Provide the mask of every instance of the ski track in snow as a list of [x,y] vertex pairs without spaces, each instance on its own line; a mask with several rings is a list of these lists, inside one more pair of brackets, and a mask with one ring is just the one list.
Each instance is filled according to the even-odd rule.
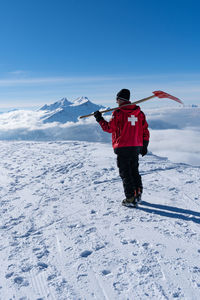
[[121,202],[124,197],[121,180],[116,165],[116,158],[110,145],[97,143],[75,142],[1,142],[0,179],[0,210],[1,214],[0,231],[0,250],[1,264],[0,299],[24,299],[56,299],[60,300],[71,299],[200,299],[200,206],[199,199],[200,183],[199,179],[200,169],[183,164],[177,164],[151,154],[140,160],[140,171],[143,178],[144,189],[143,202],[138,209],[132,209],[121,206]]

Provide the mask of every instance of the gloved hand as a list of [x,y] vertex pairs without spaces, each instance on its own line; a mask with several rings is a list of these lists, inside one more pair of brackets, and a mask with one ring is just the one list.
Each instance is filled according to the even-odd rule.
[[94,116],[97,122],[101,122],[99,121],[103,120],[102,113],[98,111],[96,111],[95,113],[94,111]]
[[147,149],[149,142],[145,140],[143,142],[143,147],[141,148],[141,152],[140,152],[142,156],[144,156],[148,153],[148,149]]
[[144,156],[147,154],[148,150],[146,146],[143,146],[141,151],[141,155]]

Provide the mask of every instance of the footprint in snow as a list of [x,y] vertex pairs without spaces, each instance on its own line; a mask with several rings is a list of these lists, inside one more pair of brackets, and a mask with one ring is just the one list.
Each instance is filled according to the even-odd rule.
[[124,239],[124,240],[119,241],[121,242],[121,244],[126,245],[128,244],[128,241]]
[[98,243],[94,248],[95,251],[98,251],[104,248],[106,248],[104,247],[108,244],[107,243],[103,244]]
[[21,277],[15,277],[14,280],[15,283],[18,284],[22,284],[23,280],[23,278]]
[[14,278],[14,283],[20,286],[29,286],[29,282],[22,277],[19,276]]
[[92,254],[92,251],[88,250],[83,251],[80,255],[80,256],[85,258]]
[[36,265],[39,267],[39,270],[43,270],[48,268],[48,265],[46,263],[40,262]]
[[51,274],[53,275],[49,275],[47,278],[48,281],[50,281],[57,277],[57,275],[55,274]]
[[149,243],[145,242],[147,243],[144,243],[142,244],[143,248],[147,250],[149,246]]
[[101,274],[102,272],[102,276],[103,274],[105,276],[111,274],[111,271],[109,270],[102,270]]
[[14,272],[10,272],[12,273],[7,273],[5,276],[6,280],[7,279],[13,276]]
[[96,230],[96,227],[92,227],[88,229],[85,231],[85,234],[89,234],[95,232],[96,232],[97,228]]
[[185,182],[186,184],[190,184],[194,182],[191,180]]

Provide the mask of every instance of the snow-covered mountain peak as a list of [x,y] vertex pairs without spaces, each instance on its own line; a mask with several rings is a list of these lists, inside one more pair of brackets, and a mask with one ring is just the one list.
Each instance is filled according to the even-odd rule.
[[62,99],[52,104],[48,105],[47,104],[40,108],[40,110],[44,110],[51,111],[57,110],[59,108],[64,108],[72,104],[72,102],[71,102],[66,98],[62,98]]
[[91,102],[87,97],[81,96],[83,97],[80,97],[73,101],[73,106],[82,105],[87,103],[91,103]]
[[93,103],[86,97],[81,96],[72,102],[71,102],[66,98],[62,98],[61,100],[54,103],[50,105],[45,105],[39,110],[45,111],[45,113],[43,117],[43,121],[44,123],[55,122],[64,123],[74,121],[72,122],[77,122],[79,117],[79,116],[89,114],[97,110],[104,108],[102,105],[98,105],[94,103]]
[[63,106],[61,107],[71,105],[72,102],[71,102],[65,97],[63,98],[59,101],[57,102],[60,102],[60,106]]

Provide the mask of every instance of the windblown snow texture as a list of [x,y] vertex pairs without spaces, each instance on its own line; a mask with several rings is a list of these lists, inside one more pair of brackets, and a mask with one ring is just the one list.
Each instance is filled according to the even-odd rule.
[[55,299],[59,300],[72,299],[172,299],[199,299],[200,291],[200,237],[199,168],[187,165],[174,163],[154,155],[148,155],[140,160],[140,171],[143,177],[144,189],[143,204],[137,209],[126,208],[121,205],[124,195],[116,164],[116,158],[109,144],[78,142],[1,142],[0,163],[0,210],[1,214],[0,233],[0,299]]

